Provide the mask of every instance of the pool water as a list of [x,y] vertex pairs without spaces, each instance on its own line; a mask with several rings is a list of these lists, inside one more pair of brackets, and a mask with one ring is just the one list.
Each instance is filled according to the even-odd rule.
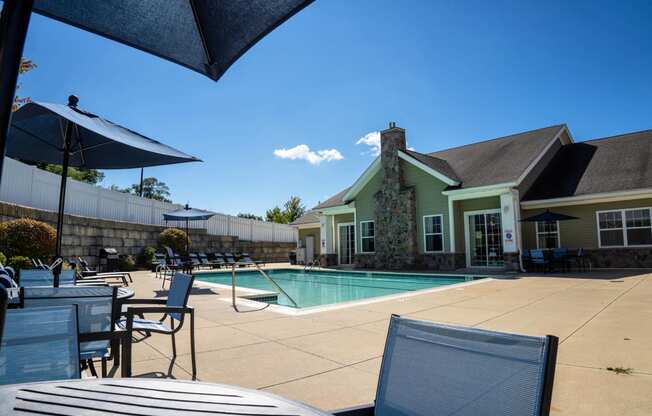
[[[479,278],[468,276],[436,276],[419,274],[357,272],[331,271],[311,271],[306,273],[302,270],[292,269],[277,269],[266,271],[273,280],[291,297],[295,300],[300,308],[339,303],[426,289],[460,283]],[[275,287],[257,271],[241,271],[236,273],[236,283],[238,287],[254,289],[277,293]],[[231,286],[232,273],[202,273],[195,276],[197,280]],[[277,302],[265,300],[269,303],[276,303],[280,305],[294,307],[291,301],[279,292]]]

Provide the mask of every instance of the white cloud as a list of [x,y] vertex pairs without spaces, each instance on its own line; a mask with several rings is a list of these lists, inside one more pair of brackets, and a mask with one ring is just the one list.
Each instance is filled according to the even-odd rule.
[[[361,144],[369,146],[368,152],[363,152],[363,154],[370,154],[375,157],[380,155],[381,146],[380,143],[381,136],[379,131],[375,131],[367,134],[356,141],[356,146]],[[415,149],[408,145],[406,150],[415,151]]]
[[322,162],[327,162],[331,161],[342,160],[343,158],[342,154],[336,149],[325,149],[316,151],[312,151],[306,144],[301,144],[289,149],[277,149],[273,151],[274,155],[282,159],[299,160],[305,160],[314,165],[318,165]]
[[356,145],[360,145],[361,144],[369,146],[370,148],[368,152],[375,157],[380,155],[380,148],[381,150],[380,141],[380,131],[375,131],[369,133],[357,140]]

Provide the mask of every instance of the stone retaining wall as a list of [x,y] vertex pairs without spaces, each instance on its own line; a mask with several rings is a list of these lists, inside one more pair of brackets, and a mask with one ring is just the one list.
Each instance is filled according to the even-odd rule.
[[[167,227],[97,219],[70,215],[65,215],[64,220],[62,247],[62,253],[64,257],[84,257],[92,265],[97,265],[99,250],[104,247],[112,247],[117,249],[120,254],[126,254],[136,256],[146,246],[156,247],[158,234]],[[220,252],[229,251],[248,252],[253,258],[264,260],[268,262],[288,262],[288,252],[296,248],[296,243],[268,242],[256,242],[241,240],[235,236],[222,236],[208,235],[205,230],[190,229],[190,237],[192,244],[192,251],[216,251]],[[31,218],[46,222],[56,227],[57,213],[23,206],[0,202],[0,222],[20,218]]]

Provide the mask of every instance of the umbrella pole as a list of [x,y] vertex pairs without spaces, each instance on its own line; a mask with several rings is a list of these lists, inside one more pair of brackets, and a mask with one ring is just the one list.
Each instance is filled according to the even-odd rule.
[[33,0],[5,0],[0,21],[0,183],[2,176],[7,140],[19,71],[23,50],[32,10]]
[[[61,257],[62,247],[62,240],[66,191],[68,167],[69,166],[70,144],[72,133],[74,127],[72,122],[68,121],[66,126],[64,142],[64,147],[61,180],[58,211],[56,240],[55,259]],[[63,264],[63,262],[54,269],[54,287],[59,287],[59,278]]]
[[189,255],[189,221],[187,217],[186,220],[186,254]]

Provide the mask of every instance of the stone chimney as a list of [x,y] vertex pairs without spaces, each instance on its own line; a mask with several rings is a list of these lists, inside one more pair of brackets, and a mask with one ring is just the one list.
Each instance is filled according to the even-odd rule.
[[404,129],[396,127],[395,123],[390,123],[389,128],[381,132],[381,169],[383,177],[381,188],[375,195],[375,235],[375,268],[398,269],[411,268],[415,267],[417,252],[416,200],[415,188],[411,187],[406,187],[404,183],[402,164],[397,152],[406,150],[406,138]]

